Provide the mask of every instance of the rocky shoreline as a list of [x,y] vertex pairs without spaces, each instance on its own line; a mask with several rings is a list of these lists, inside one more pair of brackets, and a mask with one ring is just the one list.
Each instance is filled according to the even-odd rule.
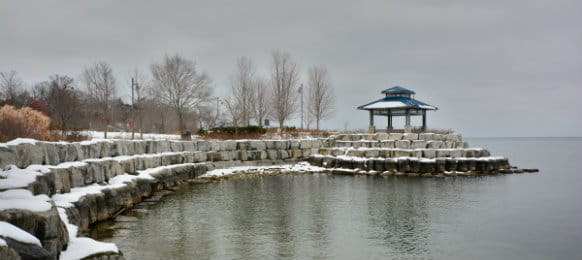
[[413,176],[435,177],[483,175],[532,172],[536,169],[518,169],[511,167],[507,158],[491,156],[488,150],[477,148],[469,148],[459,134],[355,134],[332,136],[328,138],[292,140],[187,141],[150,141],[100,140],[76,143],[48,142],[20,139],[0,145],[0,181],[0,224],[20,230],[38,240],[37,244],[0,231],[0,259],[123,259],[123,255],[114,244],[100,242],[79,235],[85,233],[91,224],[112,218],[158,192],[170,189],[183,183],[212,181],[261,175],[320,173],[352,175]]

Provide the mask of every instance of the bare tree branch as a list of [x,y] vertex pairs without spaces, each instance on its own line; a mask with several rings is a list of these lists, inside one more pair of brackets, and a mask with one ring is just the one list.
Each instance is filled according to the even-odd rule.
[[203,103],[208,101],[211,95],[210,81],[207,75],[197,71],[195,62],[186,59],[178,55],[170,56],[166,55],[161,63],[151,65],[151,70],[153,78],[152,91],[155,97],[159,99],[161,103],[172,107],[178,118],[180,131],[182,132],[186,129],[185,118],[188,112],[198,109]]
[[22,80],[18,75],[18,72],[14,71],[10,71],[8,72],[0,72],[0,90],[3,95],[5,100],[10,101],[10,103],[14,102],[18,99],[18,95],[23,85]]
[[320,131],[320,121],[329,118],[334,111],[335,99],[334,93],[329,81],[327,68],[324,66],[315,66],[310,68],[308,73],[309,77],[308,111],[316,122],[316,129]]
[[237,117],[240,117],[240,121],[246,126],[248,126],[253,113],[253,87],[255,72],[252,62],[248,57],[242,57],[237,60],[237,66],[235,72],[231,77],[231,83],[232,99],[230,102],[234,102],[237,104],[231,104],[239,109],[232,112],[237,112]]
[[116,96],[116,81],[111,67],[108,63],[102,62],[98,62],[93,65],[85,69],[83,73],[83,76],[90,99],[97,104],[101,111],[101,116],[105,124],[105,130],[104,137],[107,138],[107,134],[111,120],[110,115],[109,116],[111,102]]
[[262,77],[256,77],[253,84],[253,90],[254,94],[253,101],[254,105],[253,116],[257,122],[259,126],[263,126],[264,120],[270,115],[271,109],[271,90],[268,85],[268,83],[266,79]]
[[279,123],[280,128],[283,128],[285,121],[292,118],[292,116],[297,112],[297,83],[299,79],[295,62],[291,60],[290,54],[276,51],[272,55],[273,60],[272,85],[272,100],[273,116]]

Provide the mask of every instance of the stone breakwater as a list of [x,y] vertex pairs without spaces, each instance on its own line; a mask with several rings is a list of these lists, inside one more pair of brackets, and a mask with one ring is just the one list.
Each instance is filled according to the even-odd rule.
[[[322,172],[340,174],[371,174],[425,176],[470,175],[521,172],[510,167],[508,159],[503,157],[492,157],[489,151],[479,148],[469,148],[459,134],[429,134],[360,134],[338,135],[327,138],[290,140],[188,141],[149,141],[103,140],[73,143],[49,142],[21,139],[0,145],[0,195],[0,259],[123,259],[122,254],[114,244],[100,242],[82,236],[92,223],[112,218],[146,198],[180,184],[205,178],[218,179],[243,173],[255,174],[264,170],[267,174],[306,172]],[[22,231],[20,236],[3,231],[2,227]],[[282,168],[276,165],[296,165]]]

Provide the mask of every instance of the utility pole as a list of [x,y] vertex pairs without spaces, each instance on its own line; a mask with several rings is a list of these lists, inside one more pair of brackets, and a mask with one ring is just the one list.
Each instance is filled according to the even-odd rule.
[[301,127],[299,128],[303,129],[304,114],[303,113],[303,94],[304,90],[303,87],[303,83],[302,83],[300,88],[301,96],[301,125],[300,123]]
[[213,127],[218,127],[219,113],[220,112],[219,108],[219,104],[220,100],[219,97],[216,97],[216,111],[215,126]]
[[137,81],[132,77],[131,80],[131,89],[132,93],[131,98],[132,105],[131,105],[132,131],[131,138],[134,139],[135,135],[135,107],[134,90],[134,86],[136,89],[139,88]]
[[131,98],[132,105],[131,106],[132,127],[132,133],[131,137],[133,141],[134,138],[135,132],[135,112],[134,95],[134,79],[132,76],[131,81],[131,89],[132,93]]

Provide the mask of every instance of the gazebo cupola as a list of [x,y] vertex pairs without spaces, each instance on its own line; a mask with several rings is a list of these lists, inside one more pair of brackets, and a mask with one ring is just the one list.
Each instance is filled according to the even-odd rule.
[[426,130],[426,110],[436,110],[439,108],[414,99],[415,92],[411,90],[398,86],[396,86],[380,92],[386,96],[380,99],[358,107],[361,110],[369,110],[369,120],[370,118],[369,129],[370,132],[375,132],[374,120],[374,116],[387,116],[387,131],[393,130],[393,117],[398,116],[406,116],[404,130],[406,132],[412,132],[412,127],[410,121],[410,116],[422,116],[422,129]]

